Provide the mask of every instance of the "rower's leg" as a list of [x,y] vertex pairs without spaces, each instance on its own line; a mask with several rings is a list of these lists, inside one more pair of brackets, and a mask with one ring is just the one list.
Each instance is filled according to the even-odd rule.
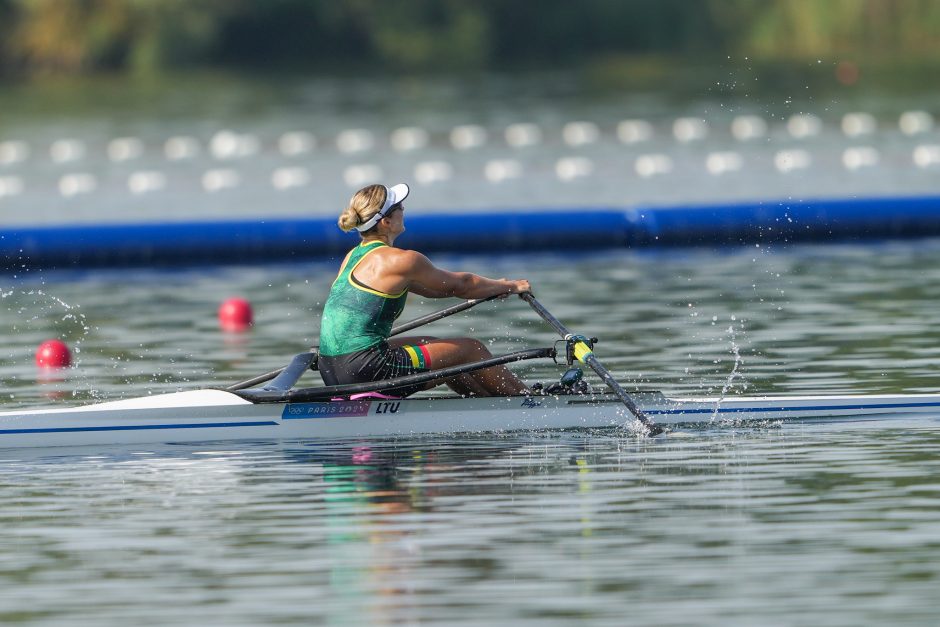
[[[478,340],[470,338],[454,338],[413,337],[389,339],[389,344],[394,347],[410,344],[421,344],[426,348],[431,358],[432,370],[479,361],[492,357],[491,352]],[[524,395],[530,392],[525,384],[504,365],[500,365],[462,375],[448,381],[448,385],[457,392],[464,395],[471,394],[481,396],[507,396]]]
[[454,391],[464,397],[475,396],[489,396],[488,391],[472,376],[472,372],[454,377],[445,381],[446,385]]

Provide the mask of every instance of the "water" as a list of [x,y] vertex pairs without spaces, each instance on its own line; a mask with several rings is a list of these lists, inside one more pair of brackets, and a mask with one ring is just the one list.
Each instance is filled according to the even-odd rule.
[[597,625],[753,625],[930,624],[936,613],[938,486],[933,476],[938,438],[931,425],[904,424],[800,428],[726,433],[716,430],[649,442],[607,434],[558,434],[280,445],[186,447],[143,454],[66,455],[0,463],[0,487],[7,507],[3,517],[1,618],[7,623],[91,625],[256,624]]
[[[153,448],[1,452],[0,620],[16,624],[124,625],[224,624],[621,625],[789,625],[930,624],[940,608],[935,592],[940,570],[936,416],[903,421],[685,429],[656,440],[639,440],[617,430],[278,443],[217,443]],[[434,258],[445,267],[530,278],[541,301],[573,330],[601,337],[597,354],[630,389],[656,389],[679,394],[938,392],[936,311],[940,240],[851,245],[624,251],[601,254]],[[24,272],[0,298],[3,408],[120,397],[227,383],[272,369],[315,341],[318,316],[336,261],[298,265],[98,273]],[[427,329],[439,334],[471,334],[491,339],[494,351],[549,344],[557,338],[521,301],[513,299],[478,307]],[[36,344],[57,335],[79,348],[76,366],[56,381],[38,376],[31,361]],[[251,299],[258,325],[246,334],[223,334],[213,317],[219,302],[235,293]],[[529,380],[547,380],[559,373],[553,365],[518,366]],[[413,298],[407,317],[444,306]]]
[[[865,421],[748,428],[713,425],[642,441],[616,430],[307,442],[227,442],[131,449],[0,450],[0,623],[40,625],[573,625],[931,625],[940,611],[936,417],[902,422]],[[366,174],[415,183],[409,214],[474,208],[584,206],[938,192],[935,162],[911,155],[932,155],[937,131],[901,133],[897,116],[932,101],[932,94],[864,96],[832,89],[822,94],[788,84],[786,94],[750,90],[754,71],[731,60],[712,77],[699,76],[682,91],[593,86],[580,76],[419,81],[172,79],[170,86],[93,83],[17,87],[0,93],[0,214],[5,225],[335,214]],[[936,304],[940,295],[940,240],[850,245],[642,250],[583,254],[433,258],[444,267],[530,279],[540,300],[574,331],[601,337],[596,354],[629,389],[700,395],[939,392]],[[78,403],[221,385],[280,367],[316,341],[319,312],[339,260],[310,264],[97,272],[19,270],[0,279],[0,409]],[[429,333],[483,336],[495,352],[552,344],[557,338],[522,302],[510,298],[434,324]],[[253,302],[257,325],[245,334],[222,333],[214,317],[220,302],[238,294]],[[76,367],[53,376],[35,371],[32,351],[51,336],[67,340]],[[227,130],[256,143],[243,157],[213,154],[211,141]],[[852,137],[839,130],[842,116],[855,110],[876,115],[876,132]],[[626,118],[649,121],[654,136],[635,145],[618,140],[617,125]],[[768,133],[745,142],[729,132],[734,117],[761,115]],[[415,126],[428,131],[428,144],[412,151],[390,146],[393,130]],[[337,138],[350,128],[371,131],[375,144],[370,151],[343,152]],[[816,114],[824,125],[817,136],[794,138],[786,123],[798,113]],[[488,141],[471,149],[455,148],[450,133],[467,123],[484,129]],[[708,122],[707,138],[681,142],[672,131],[680,116]],[[533,123],[542,133],[539,143],[514,147],[503,134],[515,123]],[[302,154],[285,154],[278,140],[296,130],[312,133],[317,146]],[[530,381],[549,381],[560,374],[555,365],[527,363],[513,367]],[[599,137],[584,144],[563,139],[569,122],[595,123]],[[169,158],[165,142],[174,137],[193,138],[197,151],[188,158]],[[847,168],[846,150],[874,148],[878,164]],[[717,174],[706,167],[712,155],[739,157],[740,169]],[[117,159],[109,150],[122,138],[137,139],[142,153]],[[811,167],[780,169],[778,155],[803,150]],[[667,157],[671,170],[643,176],[640,159]],[[412,298],[405,316],[414,317],[445,306]],[[274,174],[285,167],[294,178],[295,186],[275,186]],[[206,174],[221,170],[212,180],[237,183],[211,192]]]
[[[435,256],[437,264],[496,276],[529,277],[540,300],[572,330],[602,338],[597,350],[606,364],[635,389],[658,389],[674,393],[851,393],[936,392],[940,383],[934,365],[940,350],[934,307],[940,294],[940,240],[852,245],[622,251],[598,254],[532,255],[493,258]],[[339,263],[334,260],[300,265],[153,271],[76,273],[35,271],[22,274],[0,297],[0,377],[4,382],[3,400],[9,407],[41,403],[50,393],[77,400],[139,395],[141,388],[156,392],[217,385],[283,366],[286,358],[316,343],[320,310]],[[486,304],[436,324],[428,333],[486,336],[495,352],[550,345],[559,338],[518,299]],[[75,347],[78,367],[64,374],[64,380],[38,383],[31,359],[36,346],[49,337],[62,337]],[[223,334],[214,318],[220,302],[236,294],[253,302],[257,324],[249,334]],[[415,317],[450,304],[411,298],[406,317]],[[535,380],[557,375],[554,366],[521,365],[521,372]]]

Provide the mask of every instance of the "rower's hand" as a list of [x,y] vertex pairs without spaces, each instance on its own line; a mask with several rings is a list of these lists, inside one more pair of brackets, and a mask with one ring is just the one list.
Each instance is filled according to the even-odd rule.
[[514,280],[509,280],[505,278],[501,281],[505,281],[510,284],[510,291],[505,296],[512,294],[519,294],[527,292],[531,292],[531,287],[529,281],[524,279]]

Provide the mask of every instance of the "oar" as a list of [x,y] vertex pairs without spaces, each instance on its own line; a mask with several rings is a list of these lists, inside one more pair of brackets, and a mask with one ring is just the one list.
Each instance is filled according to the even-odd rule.
[[[471,308],[481,303],[495,299],[506,294],[499,294],[488,297],[477,299],[471,299],[401,324],[392,329],[390,336],[395,336],[413,329],[436,321]],[[289,367],[286,366],[228,386],[224,389],[228,391],[235,391],[252,387],[275,378]]]
[[396,326],[391,331],[390,336],[395,336],[413,329],[436,321],[471,308],[481,303],[496,299],[506,294],[498,294],[489,297],[477,299],[471,299],[444,309],[415,319]]
[[451,377],[495,366],[523,360],[545,358],[555,358],[557,351],[552,347],[523,350],[488,358],[484,360],[378,381],[300,389],[276,390],[263,388],[259,390],[255,389],[236,391],[237,395],[256,403],[287,402],[307,402],[331,399],[337,397],[366,392],[393,391],[400,388],[432,381],[442,382]]
[[574,340],[574,353],[576,358],[583,363],[591,367],[614,392],[626,406],[629,410],[649,431],[649,435],[654,436],[662,433],[663,429],[657,425],[638,407],[632,399],[613,377],[609,371],[597,360],[590,345],[572,333],[540,303],[535,298],[530,292],[519,294],[533,309],[540,316],[564,338]]

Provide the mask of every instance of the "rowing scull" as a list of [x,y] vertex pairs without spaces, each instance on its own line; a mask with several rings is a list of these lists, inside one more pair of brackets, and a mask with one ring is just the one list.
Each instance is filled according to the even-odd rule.
[[[553,347],[521,350],[471,363],[375,382],[307,388],[293,387],[306,372],[317,367],[316,351],[297,354],[288,366],[222,389],[185,391],[65,408],[0,411],[0,448],[160,444],[234,440],[313,440],[429,434],[588,428],[625,428],[637,434],[656,435],[667,425],[735,422],[739,424],[797,420],[856,419],[860,417],[900,417],[929,414],[940,416],[940,394],[849,396],[738,396],[726,398],[669,398],[658,392],[627,393],[593,354],[594,339],[572,333],[528,293],[522,297],[564,338],[564,360],[570,367],[576,360],[594,369],[612,394],[563,387],[559,393],[504,397],[419,396],[395,399],[384,395],[418,383],[437,382],[477,370],[527,359],[550,358],[557,361],[561,354]],[[488,299],[460,304],[402,325],[392,334],[462,311]],[[569,369],[561,381],[578,382]]]
[[[484,398],[435,397],[396,399],[370,398],[291,403],[255,403],[223,390],[194,390],[59,409],[18,410],[0,413],[0,448],[182,443],[228,440],[311,440],[429,434],[587,428],[629,428],[634,418],[616,395],[573,395]],[[671,398],[652,391],[632,395],[641,410],[661,425],[720,424],[729,420],[739,424],[758,424],[778,421],[908,417],[940,414],[940,395],[763,396],[718,398]]]

